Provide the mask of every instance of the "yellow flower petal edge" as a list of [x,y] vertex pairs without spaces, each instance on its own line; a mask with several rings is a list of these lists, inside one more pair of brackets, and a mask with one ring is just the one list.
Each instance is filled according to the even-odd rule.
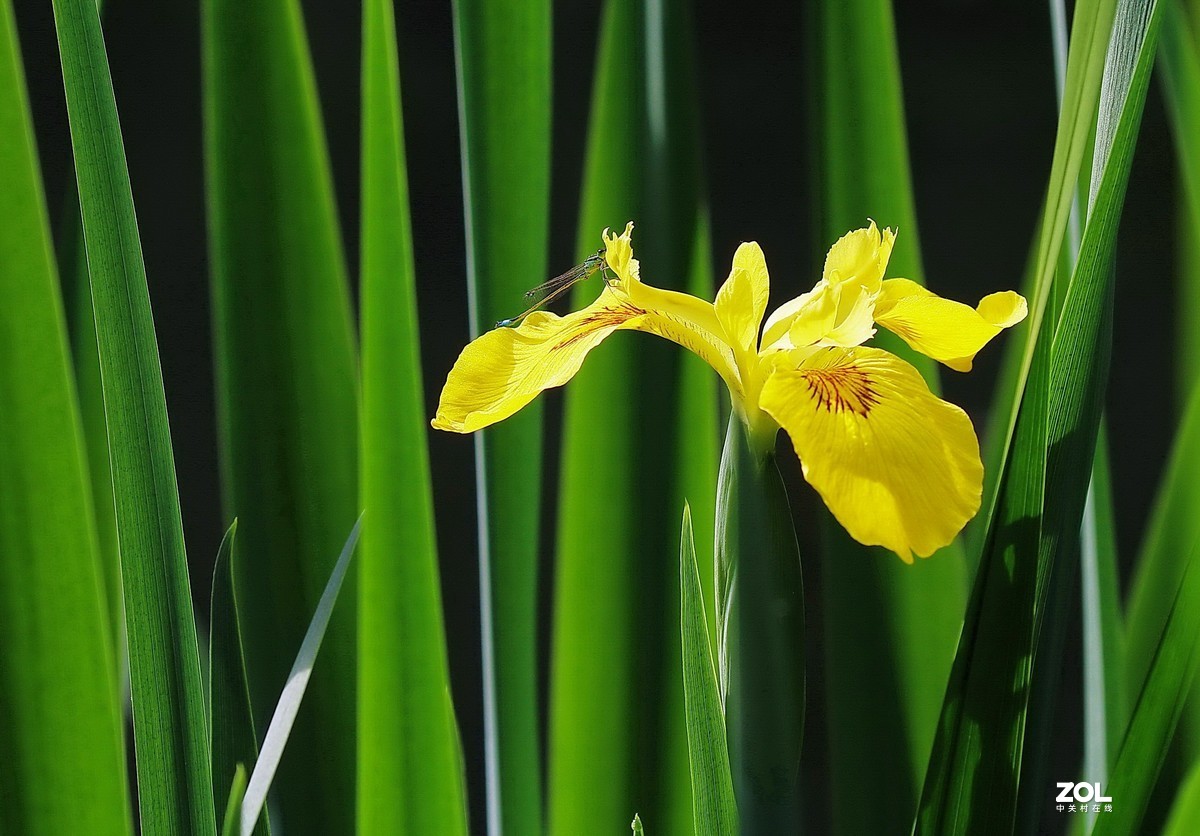
[[1025,298],[1011,291],[992,294],[982,300],[976,310],[960,303],[942,298],[914,282],[904,279],[884,280],[874,315],[877,323],[897,334],[914,349],[960,372],[970,371],[976,353],[1002,330],[1023,320],[1028,312]]
[[877,348],[825,348],[810,356],[798,369],[778,368],[765,382],[760,406],[788,432],[801,462],[804,477],[817,491],[842,526],[860,543],[887,547],[909,563],[914,553],[924,558],[951,542],[980,508],[983,472],[978,443],[970,420],[961,409],[934,396],[916,369],[897,357]]

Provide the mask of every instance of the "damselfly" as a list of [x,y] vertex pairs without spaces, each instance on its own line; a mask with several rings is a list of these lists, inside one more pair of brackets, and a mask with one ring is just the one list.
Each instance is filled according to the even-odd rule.
[[589,278],[597,272],[608,273],[605,261],[605,250],[601,249],[589,256],[580,264],[558,276],[543,283],[527,291],[524,295],[527,300],[532,300],[531,306],[513,318],[502,320],[496,323],[497,328],[515,326],[531,313],[544,307],[567,291],[576,284]]

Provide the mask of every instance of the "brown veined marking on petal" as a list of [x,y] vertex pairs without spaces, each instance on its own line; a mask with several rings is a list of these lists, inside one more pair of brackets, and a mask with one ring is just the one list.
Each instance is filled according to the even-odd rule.
[[870,375],[863,369],[856,366],[842,366],[829,368],[801,369],[802,378],[821,406],[830,412],[842,412],[849,411],[866,418],[874,406],[878,404],[879,400]]
[[573,332],[555,346],[555,350],[566,348],[597,330],[606,327],[616,327],[630,319],[645,314],[645,311],[628,303],[623,303],[617,307],[603,308],[594,312],[576,325]]

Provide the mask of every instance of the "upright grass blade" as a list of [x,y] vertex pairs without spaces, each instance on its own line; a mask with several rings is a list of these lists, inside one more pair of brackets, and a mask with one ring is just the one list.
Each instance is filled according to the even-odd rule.
[[[244,765],[253,765],[259,754],[251,706],[235,587],[235,552],[237,525],[236,519],[222,540],[214,568],[210,614],[209,681],[209,712],[212,740],[213,790],[215,811],[225,809],[228,822],[231,787],[241,782],[241,794],[245,789]],[[255,831],[256,836],[269,836],[268,821],[263,817]]]
[[[473,336],[520,310],[524,291],[542,281],[545,274],[549,200],[551,93],[550,0],[454,0],[454,10],[467,241],[469,306]],[[537,563],[542,448],[540,406],[534,403],[500,425],[476,435],[476,473],[484,659],[485,757],[489,834],[538,833],[542,830],[536,657]]]
[[[287,665],[332,568],[331,560],[356,515],[357,473],[356,359],[346,275],[313,74],[298,0],[206,0],[201,4],[206,170],[223,488],[227,515],[238,517],[242,555],[237,581],[255,717],[262,722],[286,679]],[[352,829],[355,801],[355,606],[342,606],[330,629],[328,658],[316,675],[282,770],[277,800],[281,820],[290,833],[332,833]]]
[[[1039,786],[1020,787],[1024,771],[1049,742],[1028,719],[1030,692],[1059,662],[1042,651],[1048,606],[1059,583],[1069,583],[1074,567],[1054,561],[1057,553],[1074,554],[1088,486],[1086,479],[1094,453],[1111,344],[1112,262],[1116,231],[1152,63],[1157,24],[1153,3],[1122,2],[1116,13],[1105,68],[1091,206],[1078,263],[1063,298],[1061,314],[1034,332],[1032,363],[1001,488],[943,714],[917,823],[917,832],[1006,832],[1014,826],[1019,790],[1042,799]],[[1096,11],[1082,4],[1076,8],[1076,37],[1089,30],[1079,20]],[[1051,289],[1039,287],[1033,304],[1044,307]],[[1069,57],[1067,101],[1071,99],[1071,64],[1081,52]],[[1024,810],[1034,818],[1041,810],[1027,802]],[[997,681],[1014,683],[1012,689],[995,690]],[[1053,180],[1048,208],[1057,204]]]
[[96,5],[92,0],[55,0],[54,5],[95,313],[121,553],[130,658],[141,825],[145,831],[208,834],[215,830],[209,745],[182,528],[162,378],[132,196],[112,86]]
[[362,298],[363,386],[360,468],[362,502],[370,514],[360,560],[359,615],[359,684],[358,827],[363,833],[467,834],[466,805],[461,753],[451,696],[442,613],[426,434],[428,430],[422,390],[417,310],[392,0],[367,0],[363,10]]
[[9,0],[0,0],[0,229],[0,461],[0,753],[0,832],[50,836],[63,833],[131,834],[122,733],[100,563],[65,328],[13,12]]
[[[840,833],[898,833],[912,819],[965,609],[969,569],[964,550],[957,542],[917,565],[907,566],[882,549],[865,548],[851,539],[826,515],[823,578],[830,764],[834,830]],[[826,247],[847,231],[862,226],[868,217],[899,231],[888,274],[922,281],[919,241],[909,165],[899,65],[891,0],[828,0],[819,5],[820,39],[821,196],[822,244]],[[893,337],[886,346],[918,367],[936,392],[939,387],[937,366]],[[861,787],[872,786],[872,803],[862,804]]]
[[268,791],[274,778],[311,678],[314,666],[359,538],[362,521],[361,515],[350,533],[335,564],[313,614],[288,677],[263,738],[262,748],[246,787],[240,815],[242,836],[250,836],[265,805]]
[[[584,364],[565,392],[557,541],[548,737],[548,832],[565,836],[604,822],[621,822],[644,802],[635,796],[637,764],[650,756],[635,749],[639,709],[649,689],[638,686],[639,605],[631,591],[638,588],[642,496],[639,488],[639,462],[638,345],[631,335],[615,335]],[[635,0],[610,0],[604,5],[591,106],[578,239],[580,256],[597,249],[600,231],[639,217],[645,202],[639,176],[614,180],[612,174],[640,157],[644,108],[642,43],[635,35],[640,4]],[[585,284],[576,291],[575,308],[594,300],[596,288]],[[604,500],[598,503],[594,486],[604,484]]]
[[697,562],[690,508],[685,503],[681,530],[680,563],[682,663],[695,833],[716,836],[735,836],[738,832],[737,808],[733,789],[724,715],[712,653]]
[[1200,543],[1193,543],[1186,561],[1186,566],[1148,670],[1114,768],[1107,793],[1114,801],[1113,812],[1098,816],[1094,835],[1137,833],[1177,723],[1182,712],[1200,660],[1200,609],[1191,604],[1200,593],[1200,562],[1195,558]]
[[[635,809],[673,835],[691,832],[692,810],[678,644],[678,576],[661,562],[643,560],[645,554],[674,547],[675,530],[668,524],[685,496],[695,503],[705,589],[711,590],[711,542],[717,455],[716,378],[704,363],[639,335],[619,335],[595,352],[566,390],[559,515],[549,734],[549,831],[564,834],[587,832],[605,822],[617,827]],[[591,110],[579,232],[580,255],[596,251],[601,230],[635,220],[638,256],[650,280],[712,299],[707,230],[700,199],[690,22],[684,3],[610,0],[604,8]],[[583,285],[575,298],[579,307],[594,300],[598,287]],[[604,501],[597,502],[596,485],[604,485]],[[638,634],[663,638],[638,642]]]

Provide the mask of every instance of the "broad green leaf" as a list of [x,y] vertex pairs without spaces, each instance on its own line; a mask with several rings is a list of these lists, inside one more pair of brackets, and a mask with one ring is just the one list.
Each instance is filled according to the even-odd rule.
[[[557,540],[548,736],[548,832],[555,834],[575,833],[598,822],[618,823],[643,804],[635,798],[637,764],[649,758],[644,749],[634,749],[639,710],[649,691],[638,676],[639,613],[645,610],[629,592],[639,588],[643,494],[639,487],[642,452],[638,430],[641,388],[635,383],[640,345],[632,334],[618,334],[590,356],[565,391]],[[579,257],[598,249],[603,228],[621,229],[626,221],[639,218],[644,199],[638,177],[613,179],[612,174],[640,155],[644,106],[640,40],[629,35],[637,27],[637,0],[609,0],[604,6],[590,116],[578,241]],[[574,308],[591,303],[598,290],[588,283],[575,290]],[[605,485],[603,501],[597,501],[596,485]],[[640,243],[641,226],[634,233]]]
[[358,777],[358,828],[365,833],[412,833],[467,834],[462,758],[452,703],[444,632],[426,435],[429,431],[422,389],[417,311],[394,16],[391,0],[367,0],[363,8],[362,251],[361,302],[363,383],[360,465],[362,503],[369,513],[359,566]]
[[[240,560],[237,585],[255,720],[262,722],[284,683],[290,654],[300,641],[343,538],[356,517],[357,473],[356,357],[346,273],[313,74],[298,0],[203,0],[201,7],[206,175],[223,494],[227,516],[239,518]],[[276,797],[280,819],[290,833],[333,833],[353,827],[355,800],[355,607],[353,601],[340,609],[330,631],[328,659],[314,678],[311,694],[297,724]]]
[[[1057,318],[1033,317],[1032,368],[1020,405],[1009,463],[1003,478],[942,718],[917,824],[917,832],[1002,832],[1034,826],[1038,805],[1026,800],[1018,823],[1016,802],[1019,783],[1025,785],[1031,798],[1039,797],[1037,783],[1024,773],[1037,768],[1041,753],[1051,742],[1049,728],[1030,695],[1042,692],[1045,677],[1054,677],[1059,662],[1052,653],[1056,625],[1046,616],[1062,610],[1061,584],[1070,587],[1075,566],[1067,559],[1056,564],[1056,554],[1075,556],[1106,383],[1111,341],[1113,249],[1154,51],[1157,20],[1152,3],[1121,2],[1115,16],[1100,102],[1091,205],[1079,257]],[[1076,8],[1075,38],[1093,30],[1080,23],[1096,10],[1082,4]],[[1068,61],[1066,101],[1071,102],[1072,66],[1080,54],[1074,45]],[[1044,309],[1052,289],[1040,285],[1032,306]],[[1057,205],[1053,177],[1048,208]],[[997,681],[1014,683],[1012,689],[994,689]],[[1071,119],[1072,108],[1064,107],[1063,119]]]
[[[226,827],[228,823],[231,784],[236,787],[240,775],[242,793],[245,789],[244,765],[254,763],[259,755],[246,672],[239,615],[236,605],[235,580],[236,533],[238,524],[235,520],[222,540],[214,567],[209,626],[209,714],[212,738],[213,790],[215,810],[226,809]],[[269,836],[268,822],[264,817],[255,830],[256,836]]]
[[212,833],[215,829],[208,734],[179,503],[161,371],[130,184],[111,79],[96,4],[91,0],[55,0],[54,5],[97,330],[126,605],[141,827],[147,832]]
[[[545,279],[549,203],[551,96],[551,21],[549,0],[454,0],[454,13],[467,239],[468,288],[472,336],[523,309],[523,292]],[[489,834],[542,832],[537,686],[537,567],[542,458],[541,407],[536,401],[513,417],[475,437],[484,672],[485,769]]]
[[[675,547],[672,519],[685,496],[692,501],[701,545],[702,580],[711,600],[711,547],[717,459],[717,378],[709,366],[673,346],[641,335],[619,334],[593,353],[566,390],[557,541],[557,567],[550,697],[548,797],[549,831],[556,833],[586,832],[604,821],[615,827],[635,808],[672,834],[687,834],[692,828],[691,792],[678,651],[678,575],[660,562],[644,560],[644,554]],[[597,251],[601,230],[635,220],[635,246],[646,280],[712,299],[707,226],[701,204],[690,21],[685,3],[612,0],[604,6],[591,111],[578,238],[579,257]],[[578,308],[594,300],[600,289],[595,283],[580,286],[574,301]],[[596,485],[604,485],[604,501],[597,502]],[[638,641],[639,634],[663,637],[655,641]]]
[[1200,594],[1200,563],[1195,559],[1198,544],[1194,542],[1189,550],[1185,568],[1157,644],[1105,793],[1113,799],[1113,812],[1100,815],[1093,833],[1097,835],[1137,833],[1177,723],[1182,712],[1200,660],[1200,609],[1192,604]]
[[313,672],[314,666],[359,538],[362,521],[361,516],[351,531],[332,570],[326,586],[316,607],[288,677],[263,738],[262,746],[246,787],[241,804],[240,819],[242,836],[251,836],[266,803],[267,795],[293,728]]
[[1177,794],[1168,819],[1162,832],[1164,836],[1191,836],[1200,830],[1200,764],[1196,764],[1188,775]]
[[695,833],[717,836],[734,836],[738,833],[737,810],[732,781],[724,715],[712,653],[697,562],[690,508],[684,504],[680,551],[681,622],[683,687],[685,698]]
[[0,0],[0,239],[0,752],[0,833],[54,836],[64,833],[127,834],[132,832],[121,721],[101,565],[65,326],[13,12],[9,0]]
[[[837,833],[894,832],[913,816],[965,608],[969,569],[963,547],[956,542],[930,558],[909,567],[881,548],[867,548],[851,540],[830,516],[824,513],[823,610],[833,824]],[[820,69],[817,96],[821,129],[820,243],[824,249],[848,231],[865,225],[868,218],[897,229],[897,242],[887,274],[921,281],[923,274],[907,146],[900,73],[891,0],[827,0],[819,5]],[[937,365],[884,332],[879,341],[920,369],[935,392],[939,390]],[[873,786],[872,803],[862,804],[861,786]],[[954,288],[935,288],[953,298]]]

